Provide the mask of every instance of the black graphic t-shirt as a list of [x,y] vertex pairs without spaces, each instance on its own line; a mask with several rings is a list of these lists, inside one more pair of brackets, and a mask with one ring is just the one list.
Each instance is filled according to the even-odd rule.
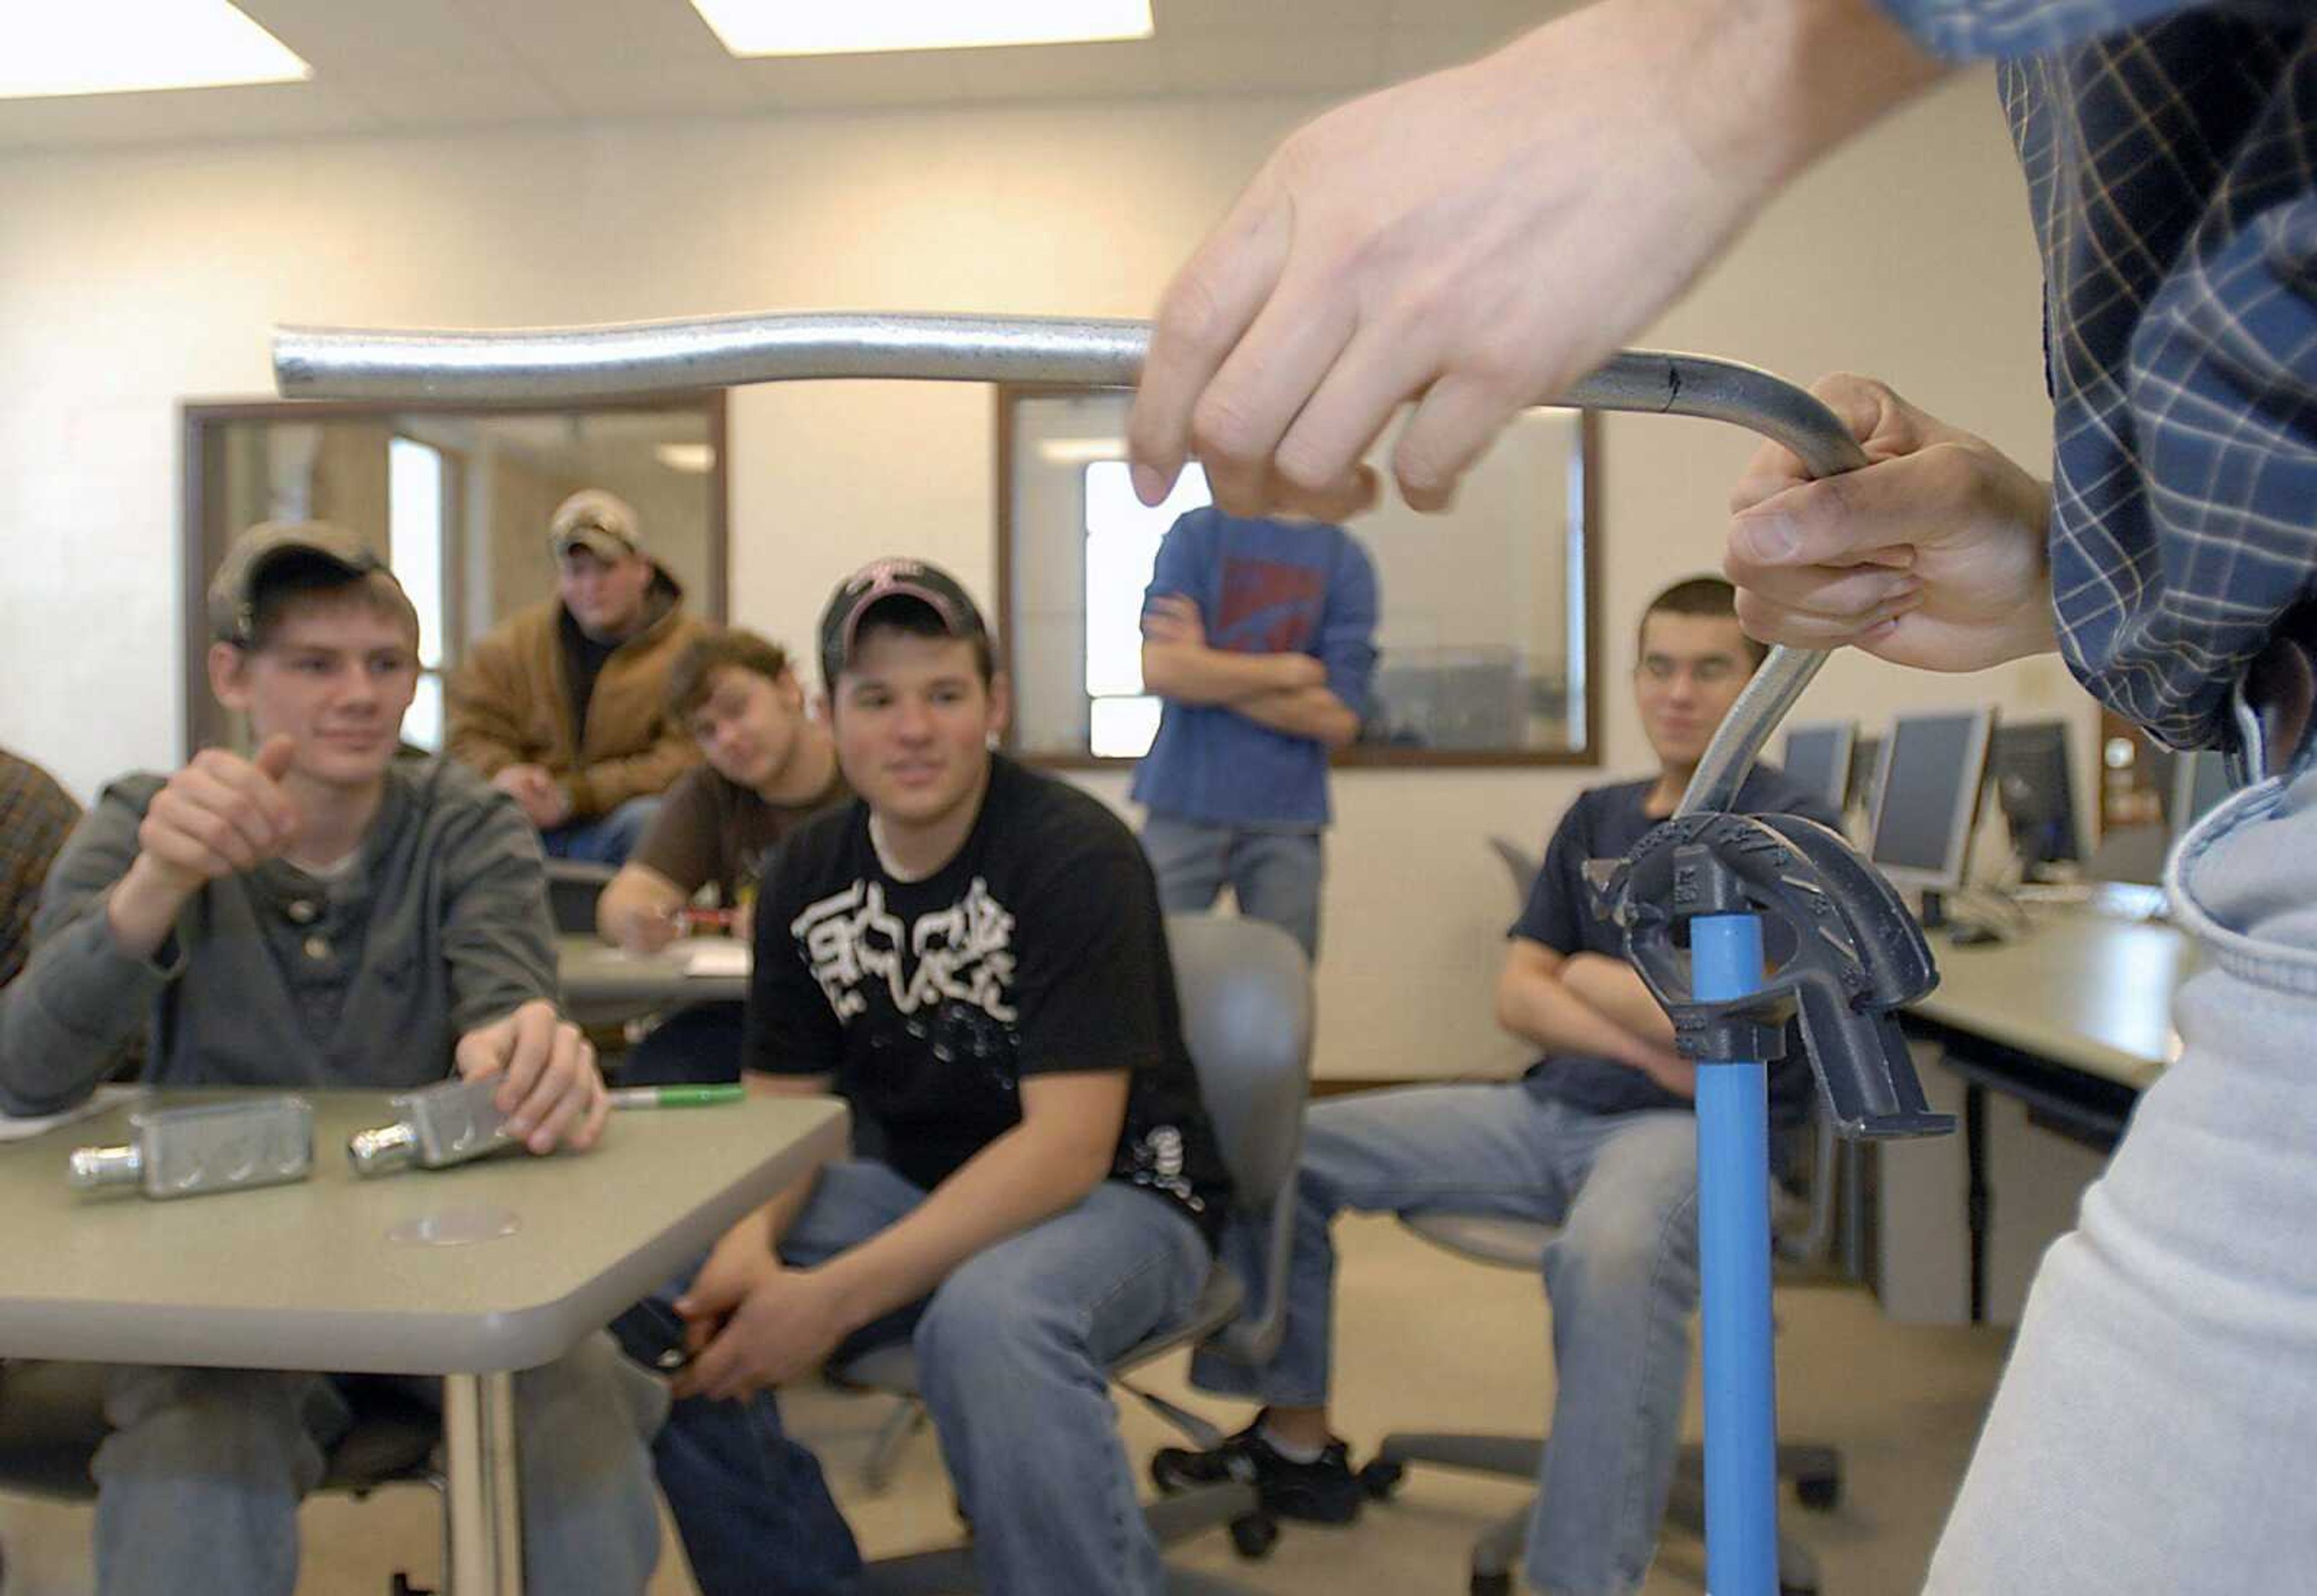
[[1212,1241],[1227,1202],[1228,1180],[1185,1045],[1156,884],[1137,840],[1114,812],[1081,791],[997,757],[975,828],[955,856],[930,878],[904,883],[885,873],[868,834],[868,806],[857,800],[822,812],[792,832],[765,874],[755,915],[756,958],[744,1057],[750,1068],[772,1074],[829,1074],[863,1124],[862,1143],[928,1191],[1021,1118],[1019,1081],[1035,1074],[1124,1069],[1132,1072],[1126,1115],[1111,1175],[1176,1201]]

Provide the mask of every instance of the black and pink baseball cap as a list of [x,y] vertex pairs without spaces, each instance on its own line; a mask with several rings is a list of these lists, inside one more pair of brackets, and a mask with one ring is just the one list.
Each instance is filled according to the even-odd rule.
[[877,604],[896,597],[916,600],[933,613],[949,635],[964,641],[987,642],[989,634],[980,611],[961,584],[947,572],[926,561],[902,557],[890,557],[870,561],[839,585],[825,607],[819,630],[823,681],[831,690],[852,655],[862,618]]

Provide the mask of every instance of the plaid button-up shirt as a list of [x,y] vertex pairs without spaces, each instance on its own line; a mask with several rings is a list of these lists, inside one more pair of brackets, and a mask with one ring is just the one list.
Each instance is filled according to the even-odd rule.
[[2062,644],[2075,672],[2101,699],[2175,747],[2221,743],[2227,695],[2287,608],[2317,593],[2317,5],[2281,2],[2190,7],[2149,0],[1880,0],[1924,45],[1945,55],[1999,57],[2001,95],[2015,132],[2044,260],[2047,372],[2055,424],[2051,566]]
[[29,954],[31,921],[51,863],[82,813],[77,804],[44,770],[15,756],[0,749],[0,985],[4,985],[19,973]]

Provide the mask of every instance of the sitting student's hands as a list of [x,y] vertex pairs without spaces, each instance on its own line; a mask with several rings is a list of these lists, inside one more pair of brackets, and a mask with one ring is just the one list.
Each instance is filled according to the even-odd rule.
[[743,1227],[726,1236],[675,1307],[692,1328],[696,1356],[670,1387],[675,1396],[732,1400],[792,1381],[822,1366],[851,1328],[827,1276],[817,1270],[785,1269],[772,1254],[760,1227]]
[[295,757],[296,740],[288,735],[275,735],[249,760],[220,749],[205,749],[172,777],[149,805],[139,830],[140,861],[166,885],[182,893],[191,893],[208,882],[248,870],[285,852],[298,836],[300,818],[296,805],[280,785]]
[[507,1128],[534,1154],[546,1154],[559,1145],[583,1151],[599,1141],[610,1112],[610,1100],[597,1068],[595,1050],[576,1027],[562,1020],[554,1003],[534,999],[499,1020],[464,1034],[456,1045],[454,1064],[464,1080],[501,1073],[505,1079],[494,1098],[495,1105],[509,1116]]
[[679,928],[675,915],[654,903],[626,901],[606,913],[604,918],[611,940],[630,954],[647,955],[658,953],[676,938]]
[[1733,491],[1724,570],[1738,587],[1738,614],[1749,634],[1761,641],[1824,649],[1849,644],[1897,664],[1947,671],[1974,670],[2056,647],[2045,538],[2050,502],[2049,489],[1982,439],[1937,420],[1874,379],[1837,373],[1812,387],[1863,445],[1871,463],[1860,470],[1812,482],[1795,456],[1776,444],[1759,448]]
[[1659,1087],[1679,1097],[1695,1099],[1696,1091],[1696,1064],[1668,1048],[1646,1047],[1631,1062]]
[[568,820],[573,806],[569,794],[545,767],[532,762],[504,767],[491,780],[491,785],[513,797],[536,829],[550,829]]

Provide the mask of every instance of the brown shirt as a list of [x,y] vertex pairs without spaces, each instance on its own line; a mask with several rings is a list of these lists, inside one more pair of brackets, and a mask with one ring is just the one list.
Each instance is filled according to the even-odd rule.
[[819,810],[850,798],[850,790],[838,771],[820,794],[801,803],[775,805],[704,764],[684,774],[666,794],[662,805],[629,860],[665,877],[688,896],[711,881],[718,885],[721,904],[736,904],[743,885],[753,888],[767,859],[791,830]]

